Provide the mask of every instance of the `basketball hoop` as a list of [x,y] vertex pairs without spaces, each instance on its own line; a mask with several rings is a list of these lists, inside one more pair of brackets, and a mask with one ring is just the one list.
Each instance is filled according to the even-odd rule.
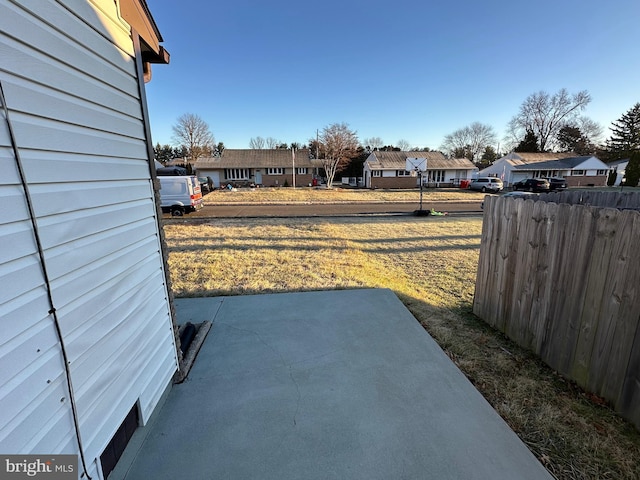
[[420,216],[426,215],[428,213],[422,208],[423,204],[423,192],[424,174],[427,170],[427,158],[411,157],[407,157],[405,161],[406,167],[406,171],[410,172],[411,177],[417,177],[420,179],[418,180],[420,191],[420,204],[419,209],[413,213]]

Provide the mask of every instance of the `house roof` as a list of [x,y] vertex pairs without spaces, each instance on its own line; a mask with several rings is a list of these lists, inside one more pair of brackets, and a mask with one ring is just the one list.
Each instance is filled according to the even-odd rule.
[[597,157],[591,156],[580,156],[578,157],[574,157],[543,161],[527,164],[515,165],[513,169],[520,170],[570,170],[580,165],[589,159]]
[[608,166],[613,167],[618,166],[622,164],[626,164],[628,163],[630,159],[628,158],[624,158],[626,159],[621,159],[608,162],[607,163]]
[[[292,151],[289,149],[225,149],[220,157],[202,157],[195,162],[195,168],[200,170],[207,169],[246,168],[254,168],[293,167]],[[295,150],[295,167],[314,167],[318,166],[310,160],[310,150],[306,149]]]
[[451,159],[446,158],[441,152],[423,152],[375,151],[368,157],[367,162],[372,170],[406,170],[406,158],[427,158],[427,170],[442,169],[466,169],[470,170],[476,168],[472,162],[465,158]]
[[510,164],[514,166],[532,164],[532,163],[545,162],[565,158],[574,157],[575,153],[561,153],[545,152],[541,153],[523,152],[512,152],[502,158]]

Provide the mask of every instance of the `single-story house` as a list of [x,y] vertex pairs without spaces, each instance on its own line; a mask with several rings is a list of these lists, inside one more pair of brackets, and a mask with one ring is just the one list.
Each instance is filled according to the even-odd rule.
[[179,368],[179,354],[171,303],[166,255],[156,197],[153,151],[145,95],[145,82],[151,79],[151,64],[170,61],[159,32],[144,0],[86,0],[78,1],[0,1],[0,89],[0,186],[3,210],[0,229],[0,325],[0,453],[42,456],[42,463],[62,454],[78,456],[77,478],[106,478],[136,427],[147,422]]
[[308,149],[293,150],[289,149],[233,149],[225,148],[221,156],[213,157],[202,157],[197,160],[194,167],[199,177],[211,177],[215,187],[219,188],[230,184],[234,186],[263,186],[267,187],[280,186],[301,186],[317,183],[319,178],[318,173],[319,167],[317,160],[313,160]]
[[611,171],[616,173],[616,177],[613,186],[620,186],[622,182],[623,178],[625,178],[625,171],[629,162],[629,158],[625,158],[627,159],[623,159],[610,162],[607,164],[610,172]]
[[511,179],[515,182],[527,178],[554,177],[559,177],[565,179],[569,187],[588,186],[606,186],[609,168],[606,164],[594,156],[582,156],[578,157],[572,157],[520,165],[514,166]]
[[518,181],[528,178],[524,172],[514,173],[515,168],[518,166],[550,161],[575,156],[575,154],[569,153],[540,153],[518,152],[512,152],[497,160],[490,166],[477,172],[478,177],[496,177],[501,178],[507,187]]
[[368,188],[414,188],[420,184],[417,177],[412,175],[412,172],[406,170],[407,159],[426,159],[426,170],[422,175],[423,185],[433,187],[447,187],[459,185],[461,181],[471,179],[472,175],[477,169],[473,163],[467,159],[448,159],[440,152],[411,152],[389,151],[374,151],[365,160],[363,168],[364,186]]

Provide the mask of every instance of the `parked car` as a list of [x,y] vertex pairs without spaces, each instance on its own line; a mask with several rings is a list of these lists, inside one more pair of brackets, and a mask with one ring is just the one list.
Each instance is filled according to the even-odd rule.
[[198,177],[198,181],[200,182],[200,185],[202,193],[208,193],[212,191],[213,191],[213,182],[211,178],[212,177],[206,176],[208,177]]
[[568,186],[566,180],[563,178],[547,178],[545,179],[549,181],[551,191],[563,190],[567,189]]
[[468,188],[472,190],[487,192],[497,193],[503,190],[503,183],[501,179],[496,177],[481,177],[471,181]]
[[543,178],[530,178],[514,183],[513,188],[515,190],[520,190],[539,193],[549,192],[550,188],[550,184],[549,181]]
[[[535,193],[523,191],[510,191],[512,192],[508,192],[501,195],[502,197],[519,198],[527,199],[536,195]],[[484,207],[484,200],[481,204],[481,209],[485,208]]]
[[532,192],[522,191],[511,191],[513,192],[508,192],[502,195],[503,197],[507,197],[524,198],[524,199],[529,198],[534,195],[536,195]]
[[156,168],[156,175],[161,176],[180,176],[187,175],[187,169],[183,167],[175,166]]

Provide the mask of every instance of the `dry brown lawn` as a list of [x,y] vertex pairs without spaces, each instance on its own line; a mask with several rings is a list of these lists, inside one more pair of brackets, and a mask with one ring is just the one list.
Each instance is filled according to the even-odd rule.
[[[233,191],[225,190],[217,190],[205,195],[205,202],[209,204],[240,203],[346,203],[405,202],[415,202],[419,195],[419,189],[397,190],[379,190],[340,188],[327,189],[302,187],[294,189],[284,187],[280,188],[241,188]],[[468,190],[440,188],[442,189],[423,189],[424,201],[439,202],[481,202],[485,194]]]
[[477,319],[471,312],[482,222],[481,218],[429,217],[389,217],[313,219],[220,219],[197,225],[166,225],[165,230],[170,251],[169,261],[174,291],[178,296],[212,296],[328,289],[383,287],[392,289],[437,342],[516,432],[552,474],[561,479],[640,479],[640,433],[616,415],[598,399],[585,393]]

